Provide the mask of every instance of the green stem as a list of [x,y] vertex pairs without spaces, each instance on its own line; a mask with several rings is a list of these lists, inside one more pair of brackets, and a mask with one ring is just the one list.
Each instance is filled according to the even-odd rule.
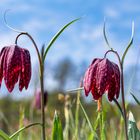
[[119,61],[121,73],[120,77],[121,79],[121,91],[122,95],[121,93],[122,97],[122,105],[124,120],[125,128],[125,132],[126,140],[128,140],[127,126],[127,119],[126,115],[127,111],[126,113],[125,103],[124,90],[124,81],[123,68],[123,61],[121,61],[119,54],[116,52],[118,51],[110,50],[106,52],[104,56],[104,59],[106,57],[107,53],[112,52],[116,55]]
[[29,37],[29,38],[32,42],[36,50],[39,62],[39,67],[40,65],[39,69],[40,67],[40,80],[41,94],[41,115],[42,129],[42,139],[45,140],[46,140],[45,135],[45,117],[44,102],[44,65],[43,56],[44,52],[40,55],[37,45],[31,35],[26,32],[22,32],[16,37],[15,44],[17,44],[18,38],[23,35],[25,35]]
[[24,130],[33,126],[37,125],[41,125],[42,127],[42,124],[40,123],[31,123],[33,124],[29,124],[28,126],[23,127],[10,136],[9,138],[12,139],[18,134]]
[[94,130],[94,129],[91,123],[85,110],[80,100],[79,99],[79,103],[82,110],[84,114],[89,126],[92,133],[94,134],[95,138],[99,139],[98,138],[98,137],[95,131]]
[[127,121],[126,112],[125,103],[124,90],[124,81],[123,70],[123,66],[121,62],[121,91],[122,95],[121,93],[122,97],[122,105],[124,116],[125,128],[125,132],[126,140],[128,140],[127,127]]
[[76,140],[78,140],[78,134],[79,120],[79,109],[80,105],[79,107],[80,97],[80,91],[78,91],[77,94],[76,108],[75,117],[75,136]]
[[42,125],[42,139],[45,140],[46,140],[45,135],[45,114],[44,101],[44,75],[43,77],[44,73],[44,64],[42,61],[42,64],[40,68],[40,79],[41,93],[41,110],[42,116],[41,114],[42,119],[41,117]]

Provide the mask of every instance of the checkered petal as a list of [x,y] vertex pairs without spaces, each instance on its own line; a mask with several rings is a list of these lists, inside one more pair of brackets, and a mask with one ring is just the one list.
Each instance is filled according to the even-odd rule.
[[85,92],[85,94],[87,97],[90,91],[92,87],[93,88],[92,84],[93,86],[93,83],[96,83],[96,79],[95,78],[97,66],[98,64],[101,60],[102,59],[94,59],[92,63],[88,68],[85,74],[83,83]]
[[29,51],[25,49],[18,47],[20,46],[14,45],[10,45],[12,46],[7,46],[2,49],[0,53],[0,86],[3,78],[4,78],[5,84],[9,92],[13,92],[12,91],[14,88],[15,84],[19,81],[19,88],[21,92],[23,88],[23,87],[28,88],[28,85],[31,78],[31,64]]
[[19,85],[19,89],[21,92],[24,87],[27,89],[31,78],[31,64],[29,51],[25,49],[21,49],[21,65],[22,63],[21,68],[20,78]]
[[84,81],[84,87],[86,96],[88,96],[89,92],[91,91],[92,94],[94,99],[97,100],[105,93],[108,93],[108,97],[109,101],[112,101],[115,96],[117,100],[118,96],[119,98],[120,86],[120,73],[118,65],[112,62],[105,58],[103,59],[94,59],[92,63],[89,67],[85,74]]

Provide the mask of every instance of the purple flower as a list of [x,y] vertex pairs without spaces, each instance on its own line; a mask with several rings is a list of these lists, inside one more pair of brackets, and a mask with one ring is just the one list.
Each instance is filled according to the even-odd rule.
[[[34,103],[34,107],[38,109],[41,109],[41,92],[42,91],[38,90],[36,91],[35,92],[35,98]],[[48,94],[46,90],[44,93],[44,106],[46,106],[48,98]]]
[[13,46],[7,46],[2,49],[0,53],[0,87],[1,85],[3,77],[7,88],[9,92],[13,92],[12,91],[16,83],[19,81],[19,89],[21,92],[23,88],[27,89],[31,78],[31,67],[30,54],[28,50],[21,48],[20,47],[16,45],[11,45]]
[[116,99],[119,97],[120,87],[120,71],[118,65],[112,62],[105,58],[103,59],[95,58],[97,59],[94,59],[90,66],[88,68],[85,74],[84,79],[84,85],[85,95],[88,96],[89,94],[89,92],[91,92],[94,99],[97,100],[105,93],[107,93],[109,101],[112,101],[115,95]]

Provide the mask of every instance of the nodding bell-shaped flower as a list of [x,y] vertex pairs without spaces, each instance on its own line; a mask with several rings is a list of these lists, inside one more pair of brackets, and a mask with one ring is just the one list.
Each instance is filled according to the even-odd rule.
[[103,59],[95,58],[97,59],[94,59],[90,66],[88,68],[85,74],[84,79],[84,85],[85,95],[88,96],[89,94],[89,92],[91,92],[94,99],[97,100],[105,93],[107,93],[109,101],[112,101],[115,96],[117,100],[118,96],[119,98],[120,86],[120,71],[118,65],[112,62],[105,58]]
[[[39,89],[35,91],[35,96],[34,103],[33,104],[34,108],[39,109],[41,109],[41,89],[40,91]],[[48,98],[48,92],[46,91],[44,91],[44,108],[46,106]]]
[[12,91],[16,83],[19,81],[19,89],[21,92],[23,88],[27,89],[31,78],[31,67],[30,54],[28,50],[18,47],[20,46],[14,45],[10,45],[12,46],[7,46],[2,49],[0,53],[0,87],[1,85],[3,77],[7,88],[9,92],[13,92]]

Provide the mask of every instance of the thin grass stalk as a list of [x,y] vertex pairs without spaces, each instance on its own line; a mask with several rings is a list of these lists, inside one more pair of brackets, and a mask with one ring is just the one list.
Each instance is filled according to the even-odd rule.
[[[79,89],[77,92],[77,97],[76,106],[75,119],[75,139],[78,140],[79,137],[78,134],[79,120],[79,115],[80,101],[80,95],[81,91]],[[82,87],[82,80],[80,83],[80,87]]]
[[125,131],[126,140],[128,140],[128,136],[127,127],[128,129],[127,124],[127,119],[126,112],[125,103],[124,90],[124,81],[123,70],[123,66],[121,62],[121,91],[122,95],[121,93],[122,97],[122,106],[124,115],[124,119]]
[[42,59],[41,63],[42,61],[40,68],[40,80],[41,94],[41,115],[42,129],[42,139],[45,140],[46,140],[45,129],[45,114],[44,99],[44,65],[43,56],[44,52],[42,52],[41,55],[41,61]]
[[78,140],[78,134],[79,120],[79,103],[80,95],[80,91],[78,91],[77,94],[76,109],[75,118],[75,140]]

